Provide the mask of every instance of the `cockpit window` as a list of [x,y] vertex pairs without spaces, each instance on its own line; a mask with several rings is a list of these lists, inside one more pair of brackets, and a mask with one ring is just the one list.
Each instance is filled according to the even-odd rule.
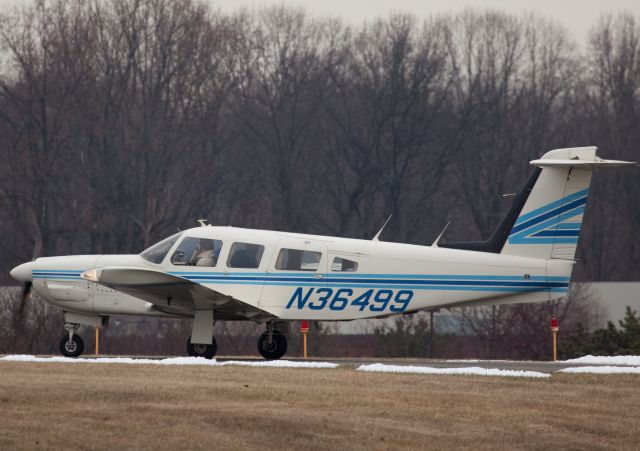
[[180,243],[171,258],[171,262],[175,265],[195,266],[206,267],[215,267],[222,248],[222,241],[213,239],[189,237],[185,237]]
[[143,251],[140,255],[143,258],[153,263],[157,264],[161,263],[171,248],[178,239],[182,234],[182,232],[179,232],[155,244]]
[[339,257],[335,257],[333,261],[331,269],[332,271],[349,272],[356,271],[358,266],[357,262],[346,259]]

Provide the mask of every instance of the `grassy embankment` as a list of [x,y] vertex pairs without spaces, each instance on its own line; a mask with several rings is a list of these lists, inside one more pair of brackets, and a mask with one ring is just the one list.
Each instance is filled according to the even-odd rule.
[[42,364],[1,362],[0,367],[0,449],[47,448],[97,449],[252,448],[271,449],[292,448],[377,449],[400,448],[572,448],[576,449],[635,448],[640,444],[640,376],[605,376],[557,375],[545,380],[513,378],[405,375],[359,373],[348,367],[329,370],[252,368],[240,367],[167,367],[96,364]]

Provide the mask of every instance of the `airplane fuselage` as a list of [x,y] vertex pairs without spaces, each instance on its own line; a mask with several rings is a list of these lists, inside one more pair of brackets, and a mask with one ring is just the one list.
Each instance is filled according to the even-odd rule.
[[[115,265],[160,271],[189,280],[250,305],[283,320],[348,320],[381,317],[430,309],[471,305],[544,301],[562,296],[567,289],[573,261],[560,261],[405,244],[225,227],[199,227],[185,231],[168,251],[160,263],[153,263],[138,255],[91,255],[41,258],[29,264],[33,275],[34,288],[47,301],[69,311],[99,315],[148,315],[191,316],[189,311],[169,305],[159,306],[81,278],[81,274],[88,269]],[[185,237],[212,239],[222,242],[215,266],[205,267],[171,262]],[[256,268],[231,267],[229,253],[234,243],[247,243],[264,247]],[[277,259],[283,249],[303,250],[319,258],[293,269],[278,269]]]

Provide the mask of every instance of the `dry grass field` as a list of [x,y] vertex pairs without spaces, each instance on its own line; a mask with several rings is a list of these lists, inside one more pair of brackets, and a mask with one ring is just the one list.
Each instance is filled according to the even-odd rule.
[[362,373],[347,367],[332,370],[231,367],[184,367],[101,364],[45,364],[0,362],[0,449],[241,449],[325,448],[337,449],[446,448],[571,449],[638,448],[640,441],[640,376],[617,376],[556,375],[546,380],[515,378],[405,375]]

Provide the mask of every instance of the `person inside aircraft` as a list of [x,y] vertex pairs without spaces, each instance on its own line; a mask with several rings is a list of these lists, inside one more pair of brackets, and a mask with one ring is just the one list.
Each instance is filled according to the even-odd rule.
[[216,266],[218,257],[222,247],[222,242],[219,240],[191,237],[185,237],[181,242],[171,258],[171,262],[175,265],[200,266],[207,267],[212,267]]
[[217,255],[216,257],[214,246],[214,241],[210,239],[199,239],[199,247],[195,250],[189,263],[190,265],[195,266],[203,266],[212,267],[216,265]]

